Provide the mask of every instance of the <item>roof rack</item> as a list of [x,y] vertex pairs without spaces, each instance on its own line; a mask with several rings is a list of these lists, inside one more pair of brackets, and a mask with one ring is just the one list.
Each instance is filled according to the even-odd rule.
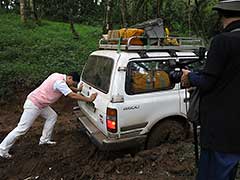
[[[139,51],[143,50],[147,51],[166,50],[170,50],[172,49],[178,51],[192,51],[197,50],[201,47],[205,47],[204,43],[202,39],[185,37],[171,37],[153,38],[149,38],[141,36],[134,36],[129,38],[124,38],[104,39],[105,38],[100,39],[99,44],[99,49],[103,49],[116,50],[121,51],[119,50],[128,51]],[[142,44],[134,44],[134,40],[141,40]]]

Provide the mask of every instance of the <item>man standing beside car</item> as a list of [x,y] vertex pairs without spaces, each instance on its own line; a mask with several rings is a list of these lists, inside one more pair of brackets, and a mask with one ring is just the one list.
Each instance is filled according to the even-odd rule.
[[73,99],[79,100],[87,102],[91,102],[94,101],[97,95],[96,92],[89,97],[85,97],[77,93],[77,91],[81,90],[81,84],[79,89],[74,87],[80,81],[80,77],[77,72],[72,72],[67,75],[63,74],[55,73],[51,74],[38,88],[33,91],[28,95],[24,105],[24,111],[16,128],[11,131],[2,142],[0,145],[0,157],[5,158],[9,158],[13,157],[9,153],[10,148],[14,145],[15,141],[22,135],[26,134],[32,125],[35,120],[39,115],[46,119],[43,129],[41,139],[40,137],[39,145],[48,144],[54,145],[57,142],[51,141],[51,137],[54,126],[57,119],[57,113],[49,106],[55,102],[63,95],[69,97]]
[[201,152],[197,180],[235,180],[238,163],[240,159],[240,112],[239,108],[240,98],[240,0],[226,0],[218,3],[212,10],[217,10],[221,18],[221,22],[223,26],[223,31],[214,37],[209,50],[205,68],[201,74],[197,74],[183,69],[183,74],[181,79],[182,85],[186,87],[195,86],[200,89],[200,104],[199,115],[201,127],[200,134],[200,138]]

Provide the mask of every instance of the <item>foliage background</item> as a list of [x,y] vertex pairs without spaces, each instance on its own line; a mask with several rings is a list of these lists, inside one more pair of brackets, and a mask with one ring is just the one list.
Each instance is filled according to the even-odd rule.
[[[118,27],[122,25],[121,9],[125,9],[127,25],[129,28],[130,26],[150,19],[163,18],[166,24],[172,31],[183,34],[189,35],[208,36],[210,31],[214,28],[216,18],[216,14],[212,13],[212,7],[220,0],[142,0],[63,0],[23,0],[27,6],[25,9],[28,16],[32,16],[31,11],[28,7],[29,3],[33,3],[35,8],[33,9],[40,20],[42,18],[55,21],[68,22],[71,18],[76,23],[91,25],[98,25],[103,26],[106,19],[106,13],[109,5],[111,12],[111,19],[113,26]],[[1,8],[19,13],[19,4],[20,0],[0,0],[0,6]],[[126,5],[121,6],[122,2]]]
[[[16,91],[27,90],[29,91],[41,83],[51,72],[57,72],[66,73],[72,71],[81,71],[88,55],[97,48],[98,41],[106,25],[106,16],[113,28],[128,27],[141,22],[159,17],[163,19],[165,24],[174,35],[185,36],[195,36],[202,37],[208,43],[215,30],[216,14],[212,12],[212,8],[218,0],[120,0],[68,0],[64,1],[60,0],[0,0],[0,79],[1,83],[0,90],[0,100],[4,101],[13,98]],[[21,1],[26,3],[25,11],[28,17],[27,22],[21,23],[19,14],[20,2]],[[34,3],[34,14],[29,7],[29,3]],[[126,16],[125,25],[122,15],[123,11]],[[107,14],[107,8],[110,8],[111,13]],[[69,25],[74,23],[74,29]],[[32,17],[37,15],[37,20]]]

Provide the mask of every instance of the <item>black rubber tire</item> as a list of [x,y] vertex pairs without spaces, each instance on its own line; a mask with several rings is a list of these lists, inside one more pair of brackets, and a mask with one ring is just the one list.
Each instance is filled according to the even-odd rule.
[[186,123],[181,122],[176,120],[168,120],[168,119],[161,122],[154,127],[150,132],[146,143],[146,149],[150,149],[162,145],[160,144],[169,143],[177,143],[175,142],[180,141],[185,140],[189,133],[189,129]]

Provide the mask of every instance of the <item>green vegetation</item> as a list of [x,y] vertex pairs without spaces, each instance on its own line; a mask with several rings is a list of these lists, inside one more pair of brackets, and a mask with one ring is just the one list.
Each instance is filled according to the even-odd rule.
[[75,27],[80,36],[78,40],[74,39],[72,33],[71,33],[69,24],[47,21],[41,21],[40,26],[33,23],[26,24],[22,24],[18,15],[11,13],[6,13],[0,12],[0,20],[1,24],[0,29],[0,79],[1,83],[0,90],[0,100],[8,98],[18,90],[22,90],[28,88],[32,89],[41,83],[43,79],[53,72],[57,72],[66,73],[72,71],[77,71],[80,73],[87,58],[90,52],[97,48],[98,40],[101,34],[101,28],[82,25],[76,25]]

